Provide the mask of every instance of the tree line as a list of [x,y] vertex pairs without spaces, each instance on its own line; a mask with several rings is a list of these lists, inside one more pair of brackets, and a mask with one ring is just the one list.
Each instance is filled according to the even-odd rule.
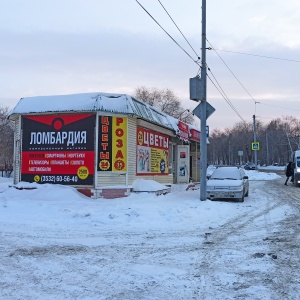
[[8,176],[11,174],[13,166],[13,153],[14,149],[13,148],[14,142],[13,123],[12,121],[8,119],[9,108],[7,107],[1,107],[0,105],[0,176]]
[[[300,120],[291,116],[282,116],[284,117],[274,119],[266,124],[256,120],[256,141],[259,142],[260,148],[259,150],[252,150],[252,143],[254,140],[254,127],[252,122],[247,123],[241,122],[236,124],[231,128],[227,128],[223,130],[216,129],[211,134],[209,138],[208,153],[208,162],[212,164],[237,164],[254,161],[254,151],[257,151],[257,160],[260,165],[269,165],[273,164],[284,165],[292,159],[293,151],[300,149]],[[242,153],[242,156],[238,155]]]
[[[254,151],[257,151],[257,155],[258,163],[262,165],[264,164],[269,165],[274,164],[285,165],[287,161],[291,160],[293,151],[300,149],[300,121],[296,118],[289,116],[285,116],[275,119],[264,125],[261,121],[256,121],[256,142],[259,142],[260,150],[252,150],[252,143],[254,140],[254,127],[252,122],[246,123],[242,122],[235,124],[232,128],[220,129],[215,129],[210,133],[207,151],[207,160],[209,164],[241,164],[254,161]],[[194,124],[194,117],[190,111],[182,107],[180,101],[173,91],[168,89],[163,89],[140,87],[135,90],[135,97],[178,119],[190,124]]]
[[[300,120],[291,116],[282,116],[284,117],[274,119],[265,125],[260,120],[256,121],[256,140],[260,145],[260,150],[256,150],[259,165],[269,165],[273,164],[284,165],[292,158],[292,152],[300,148]],[[216,129],[210,132],[209,143],[207,146],[207,162],[210,164],[243,164],[247,162],[254,161],[254,150],[252,150],[252,143],[254,140],[254,127],[252,122],[246,123],[240,122],[235,124],[232,128],[220,129]],[[135,90],[134,97],[145,102],[163,112],[189,124],[194,124],[194,118],[190,110],[184,108],[181,104],[179,99],[171,89],[161,89],[153,88],[139,87]],[[12,170],[13,162],[14,141],[13,122],[8,119],[9,107],[0,107],[0,177],[3,172]]]

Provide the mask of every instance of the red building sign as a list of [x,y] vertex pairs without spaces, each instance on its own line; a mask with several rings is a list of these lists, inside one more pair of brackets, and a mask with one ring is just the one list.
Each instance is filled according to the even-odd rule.
[[179,120],[178,123],[179,136],[180,138],[181,139],[187,142],[189,139],[189,128],[188,124],[185,123]]
[[191,135],[191,139],[195,140],[196,141],[200,142],[200,133],[201,135],[200,131],[194,130],[196,129],[191,129],[190,131]]
[[80,114],[76,115],[58,115],[36,116],[22,116],[22,144],[21,167],[21,181],[43,183],[49,183],[69,185],[92,185],[94,173],[94,143],[95,115],[91,114]]

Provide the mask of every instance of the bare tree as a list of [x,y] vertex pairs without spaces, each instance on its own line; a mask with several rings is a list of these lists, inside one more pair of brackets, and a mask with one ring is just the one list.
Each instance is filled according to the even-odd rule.
[[174,117],[187,123],[193,124],[194,120],[193,116],[189,109],[183,108],[178,98],[171,89],[162,89],[152,88],[150,89],[143,86],[139,87],[135,90],[134,96],[138,99],[152,106],[169,115]]
[[[281,118],[277,118],[265,125],[259,120],[256,123],[257,140],[260,144],[260,150],[257,151],[257,156],[259,164],[264,164],[277,163],[283,165],[291,159],[293,151],[300,149],[300,121],[296,118],[289,116],[284,116]],[[238,152],[243,151],[242,163],[249,161],[253,161],[254,151],[251,144],[253,141],[254,136],[253,131],[253,125],[251,122],[247,123],[241,122],[234,125],[233,128],[227,128],[223,130],[217,129],[213,130],[209,138],[210,143],[208,147],[208,162],[215,164],[235,164],[239,162]]]
[[13,154],[14,148],[13,150],[14,140],[13,131],[13,127],[12,120],[11,122],[8,118],[8,114],[9,110],[7,107],[1,107],[0,105],[0,166],[2,173],[2,175],[4,171],[6,175],[10,175],[11,171],[12,171],[13,159]]

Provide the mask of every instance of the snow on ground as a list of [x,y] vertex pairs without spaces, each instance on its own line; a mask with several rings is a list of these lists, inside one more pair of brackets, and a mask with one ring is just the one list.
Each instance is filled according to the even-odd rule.
[[[265,233],[259,224],[269,222],[277,222],[293,212],[287,205],[276,204],[270,212],[269,194],[264,191],[264,181],[280,180],[281,176],[274,173],[251,171],[245,171],[250,181],[250,194],[244,203],[213,201],[200,201],[200,190],[186,190],[187,185],[183,184],[173,185],[169,194],[157,196],[153,193],[132,193],[129,197],[110,200],[86,198],[71,187],[46,184],[42,185],[23,183],[18,184],[19,187],[36,187],[31,190],[25,189],[21,190],[11,187],[12,179],[0,178],[0,258],[2,262],[0,266],[0,299],[173,299],[237,299],[227,294],[231,289],[236,294],[238,285],[243,285],[238,274],[233,275],[224,269],[212,283],[203,275],[194,274],[196,269],[206,268],[210,270],[205,261],[212,253],[203,248],[200,256],[199,239],[209,244],[211,231],[218,228],[223,229],[218,231],[220,245],[225,242],[221,234],[222,230],[226,233],[227,223],[235,220],[235,224],[246,228],[246,224],[242,225],[243,218],[248,218],[260,209],[266,209],[267,218],[262,214],[256,217],[256,223],[250,222],[247,226],[257,226],[257,235],[262,237]],[[273,262],[266,257],[260,260],[253,258],[247,262],[247,251],[264,256],[268,249],[255,241],[249,248],[241,251],[244,262],[237,265],[231,262],[231,267],[245,269],[238,272],[250,272],[249,263],[258,272],[269,273],[274,269]],[[270,296],[273,292],[272,288],[262,282],[260,286],[252,286],[244,289],[239,299],[277,299]],[[139,191],[153,191],[160,184],[144,181],[137,181],[132,185]],[[240,253],[226,249],[219,257],[237,260]],[[256,234],[248,230],[241,239],[244,244]],[[213,297],[202,297],[213,292],[207,290],[218,282],[218,286]],[[242,242],[233,238],[233,245]],[[293,294],[297,300],[299,295],[297,291]],[[220,289],[225,284],[226,292]],[[211,262],[219,260],[214,257]]]
[[[225,204],[206,201],[195,207],[195,201],[200,200],[200,190],[186,190],[188,184],[177,184],[172,186],[170,194],[160,197],[146,191],[153,191],[166,187],[156,182],[150,180],[138,180],[133,183],[134,190],[146,192],[136,194],[132,193],[129,197],[112,200],[101,199],[96,200],[88,198],[77,192],[74,188],[60,185],[42,184],[20,182],[15,186],[19,188],[35,188],[21,190],[8,187],[13,185],[11,179],[0,178],[0,197],[5,204],[6,209],[0,211],[1,221],[18,224],[23,223],[34,224],[38,223],[49,226],[56,224],[60,227],[63,223],[70,226],[89,226],[91,222],[99,222],[103,228],[113,225],[128,228],[138,226],[137,230],[147,230],[151,228],[160,228],[169,227],[170,223],[179,228],[183,226],[191,226],[199,223],[199,213],[201,217],[201,224],[209,222],[213,217],[220,220],[221,225],[227,217],[231,217],[234,212],[231,207]],[[254,171],[245,171],[250,180],[270,180],[281,177],[274,173],[266,173]],[[224,217],[224,210],[229,209]],[[189,219],[189,225],[186,225],[187,219]],[[216,218],[219,214],[223,218]]]

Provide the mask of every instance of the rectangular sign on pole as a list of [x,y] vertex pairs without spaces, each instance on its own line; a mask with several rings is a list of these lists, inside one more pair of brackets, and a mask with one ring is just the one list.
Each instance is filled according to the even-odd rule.
[[195,101],[199,101],[204,99],[204,95],[203,82],[202,82],[200,77],[198,76],[197,76],[193,78],[190,78],[190,99]]
[[252,150],[260,150],[260,146],[259,142],[252,142]]

